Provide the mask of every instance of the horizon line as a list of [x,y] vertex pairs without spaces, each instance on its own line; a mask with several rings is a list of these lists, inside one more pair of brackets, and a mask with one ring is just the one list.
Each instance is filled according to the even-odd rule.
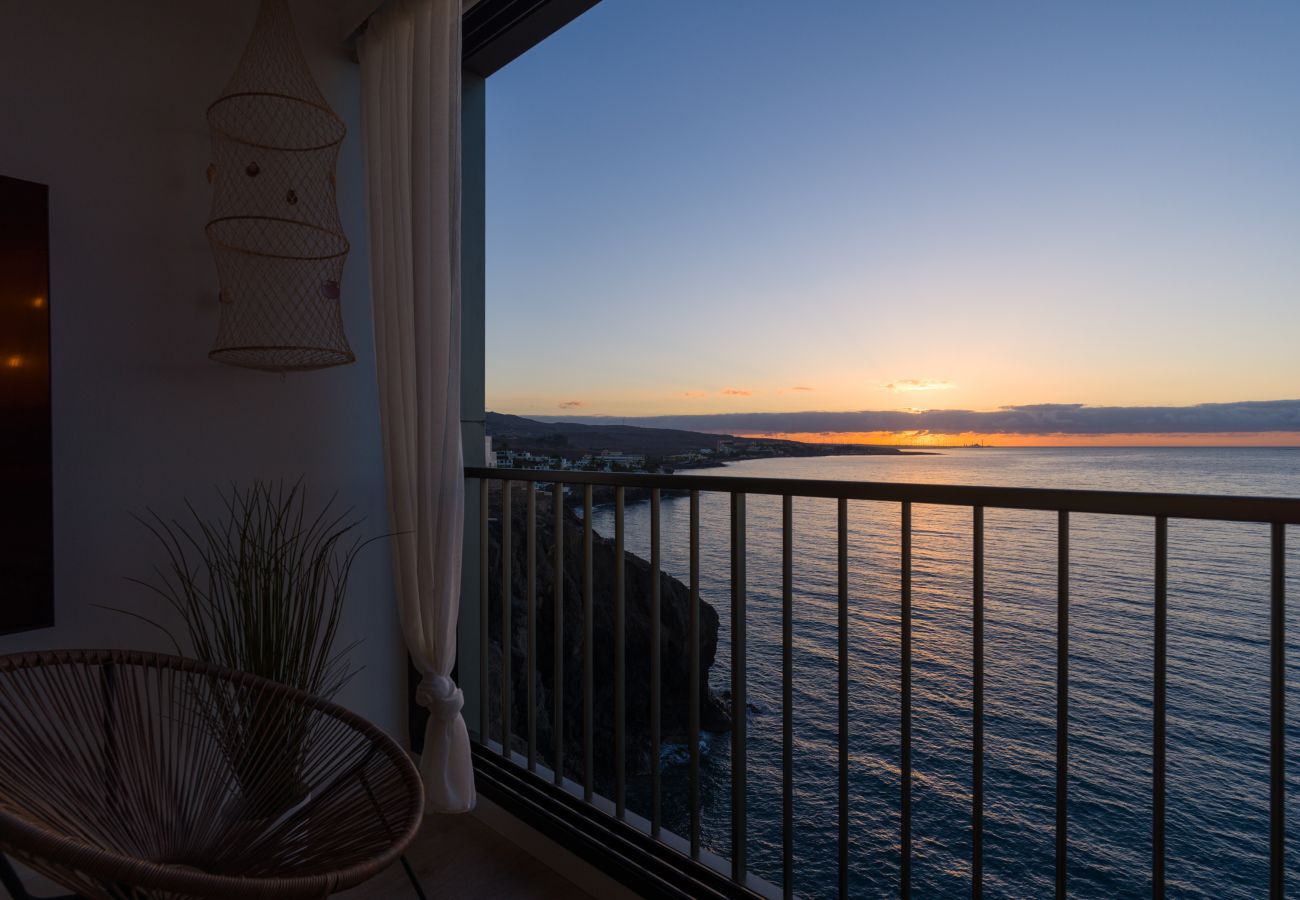
[[990,410],[953,409],[702,413],[641,415],[512,413],[554,424],[621,425],[735,435],[781,437],[806,443],[945,444],[960,443],[1114,444],[1189,445],[1196,440],[1208,445],[1264,445],[1271,442],[1280,446],[1300,445],[1300,399],[1204,403],[1181,406],[1091,406],[1080,403],[1007,405]]

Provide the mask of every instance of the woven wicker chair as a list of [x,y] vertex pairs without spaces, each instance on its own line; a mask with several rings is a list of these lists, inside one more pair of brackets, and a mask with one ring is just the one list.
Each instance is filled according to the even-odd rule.
[[[417,771],[397,744],[374,726],[336,705],[264,679],[179,657],[132,651],[61,651],[0,656],[0,850],[86,898],[247,898],[319,898],[360,883],[396,861],[415,834],[422,818],[423,794]],[[14,896],[25,896],[12,868],[4,861],[0,878]]]

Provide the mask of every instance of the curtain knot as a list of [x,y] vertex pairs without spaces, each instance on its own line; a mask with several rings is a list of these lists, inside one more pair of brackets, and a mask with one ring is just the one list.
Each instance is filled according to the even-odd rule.
[[463,693],[448,676],[430,672],[425,673],[417,689],[416,698],[418,704],[429,710],[432,717],[440,721],[450,721],[460,714],[464,704]]

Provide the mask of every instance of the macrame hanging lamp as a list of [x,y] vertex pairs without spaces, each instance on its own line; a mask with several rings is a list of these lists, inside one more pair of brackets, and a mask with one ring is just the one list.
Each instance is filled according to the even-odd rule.
[[287,0],[262,0],[254,30],[237,68],[221,96],[207,110],[213,157],[206,174],[213,189],[211,216],[205,230],[214,255],[220,284],[220,326],[210,358],[219,363],[277,372],[304,371],[351,363],[355,360],[343,329],[340,282],[349,244],[340,224],[335,194],[335,165],[347,127],[328,105],[311,74],[297,40]]

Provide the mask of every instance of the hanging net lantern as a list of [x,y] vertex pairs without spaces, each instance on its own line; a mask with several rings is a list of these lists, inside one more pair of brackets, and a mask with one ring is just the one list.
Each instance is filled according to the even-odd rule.
[[340,222],[335,195],[337,153],[347,128],[327,103],[313,79],[295,35],[287,0],[263,0],[254,30],[238,66],[222,94],[207,110],[213,156],[206,175],[213,188],[211,215],[205,230],[215,259],[220,285],[220,326],[210,359],[227,364],[278,372],[303,371],[350,363],[355,360],[344,333],[340,298],[342,273],[349,245]]

